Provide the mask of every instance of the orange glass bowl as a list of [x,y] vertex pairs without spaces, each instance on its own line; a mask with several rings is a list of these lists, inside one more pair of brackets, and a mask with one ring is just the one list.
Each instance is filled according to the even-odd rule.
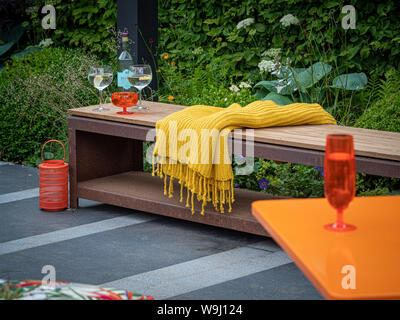
[[130,114],[134,114],[134,112],[130,112],[126,110],[126,108],[134,106],[137,102],[138,100],[138,96],[136,92],[115,92],[114,94],[113,92],[111,99],[114,106],[123,108],[123,111],[117,112],[117,114],[126,115]]

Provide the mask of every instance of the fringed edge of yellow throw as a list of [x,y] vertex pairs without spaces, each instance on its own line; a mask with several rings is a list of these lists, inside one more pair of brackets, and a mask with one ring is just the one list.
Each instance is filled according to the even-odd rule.
[[185,164],[180,163],[166,164],[161,163],[161,157],[153,154],[152,176],[158,176],[164,180],[164,195],[168,195],[169,198],[172,198],[174,193],[174,179],[178,180],[180,187],[180,202],[183,202],[184,187],[186,190],[186,207],[190,207],[193,215],[195,213],[194,206],[194,196],[196,193],[196,199],[201,202],[201,214],[204,215],[207,203],[211,202],[217,212],[225,213],[225,205],[228,205],[228,212],[232,212],[232,203],[235,201],[234,196],[234,189],[233,178],[225,181],[218,181],[212,178],[208,178],[203,176],[194,170],[190,168]]

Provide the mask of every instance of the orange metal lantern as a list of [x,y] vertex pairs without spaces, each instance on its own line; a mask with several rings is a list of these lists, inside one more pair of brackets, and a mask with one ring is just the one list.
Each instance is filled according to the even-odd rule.
[[[47,211],[61,211],[68,207],[68,164],[64,162],[65,160],[65,147],[59,140],[49,140],[43,145],[41,153],[42,164],[39,165],[39,207]],[[43,152],[45,145],[50,142],[58,142],[64,147],[64,156],[63,160],[48,160],[44,161],[43,156]]]

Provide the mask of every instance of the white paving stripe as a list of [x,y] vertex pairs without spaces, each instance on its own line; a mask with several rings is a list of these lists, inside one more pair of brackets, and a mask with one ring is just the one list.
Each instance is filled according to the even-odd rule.
[[32,188],[34,189],[29,189],[21,191],[4,194],[0,195],[0,204],[2,204],[15,201],[27,199],[37,197],[39,197],[39,188]]
[[46,245],[93,234],[128,226],[146,222],[157,219],[154,217],[144,217],[131,215],[123,216],[86,224],[61,230],[51,232],[19,239],[6,242],[0,244],[0,255],[7,254],[40,246]]
[[163,268],[139,274],[103,284],[101,286],[115,287],[129,290],[143,294],[154,296],[155,299],[166,299],[200,289],[218,284],[277,267],[292,262],[285,252],[281,250],[271,253],[261,250],[249,247],[241,247],[234,249]]
[[9,163],[1,161],[0,162],[0,166],[6,165]]

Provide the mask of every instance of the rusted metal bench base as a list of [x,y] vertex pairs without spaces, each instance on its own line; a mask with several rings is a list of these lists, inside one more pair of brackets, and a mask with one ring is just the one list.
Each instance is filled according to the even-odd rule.
[[[211,205],[206,207],[205,214],[201,215],[199,206],[195,206],[196,212],[192,214],[190,208],[186,208],[184,203],[179,202],[180,194],[175,194],[174,198],[169,198],[163,194],[163,180],[143,171],[143,142],[146,137],[145,133],[152,128],[124,124],[120,123],[72,116],[69,120],[70,191],[70,208],[77,208],[79,198],[92,200],[123,207],[201,223],[254,234],[268,236],[265,230],[251,214],[251,202],[262,199],[275,199],[280,198],[263,193],[246,190],[235,190],[235,196],[236,200],[232,212],[222,214],[214,211]],[[175,185],[174,190],[180,190],[179,186]],[[183,198],[186,200],[186,190]]]
[[[185,203],[180,203],[178,193],[173,198],[169,198],[163,194],[163,181],[159,178],[143,172],[143,141],[146,141],[146,135],[153,127],[77,116],[69,116],[69,123],[70,191],[70,205],[73,209],[78,207],[78,198],[84,198],[114,205],[206,224],[261,235],[268,235],[262,227],[251,214],[251,202],[256,200],[280,198],[261,192],[235,189],[235,200],[233,212],[222,214],[214,211],[211,206],[207,208],[205,215],[200,215],[199,204],[196,209],[196,213],[192,215],[190,209],[185,207]],[[254,156],[267,159],[319,166],[323,166],[324,155],[323,151],[314,150],[256,142],[254,146]],[[400,177],[399,162],[396,161],[356,156],[357,171],[378,175]],[[180,190],[178,186],[173,190]]]
[[[235,193],[236,200],[232,212],[222,214],[215,211],[211,205],[207,206],[204,215],[200,214],[200,204],[195,204],[196,212],[192,215],[190,208],[185,207],[186,199],[186,190],[183,195],[184,203],[179,202],[180,194],[175,194],[174,198],[169,198],[163,194],[163,181],[158,177],[154,177],[147,173],[135,171],[131,171],[119,174],[102,178],[94,179],[78,183],[77,197],[89,199],[127,208],[137,209],[143,211],[200,223],[246,232],[261,235],[268,235],[264,228],[254,219],[249,210],[253,201],[264,199],[273,199],[277,198],[264,193],[254,192],[246,190],[238,190]],[[173,190],[180,190],[179,186],[176,182]]]

